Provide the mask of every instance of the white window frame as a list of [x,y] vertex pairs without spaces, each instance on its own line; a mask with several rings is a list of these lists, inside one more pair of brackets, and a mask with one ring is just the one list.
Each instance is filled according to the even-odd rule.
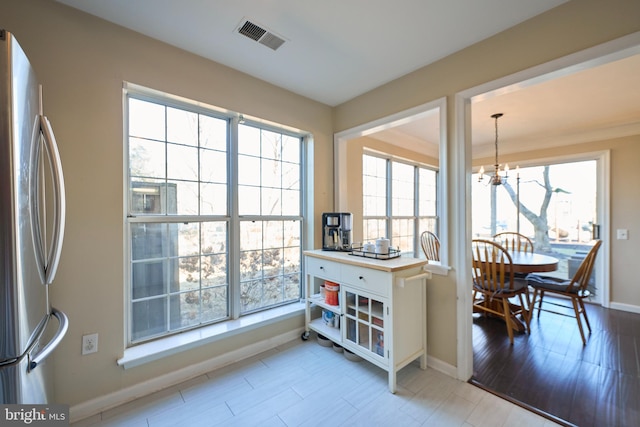
[[[305,246],[305,214],[307,193],[306,176],[307,143],[312,140],[310,135],[303,131],[263,120],[247,116],[216,107],[129,83],[125,83],[123,93],[124,126],[123,130],[124,150],[123,156],[124,172],[124,227],[125,257],[124,261],[125,305],[126,345],[130,347],[150,341],[167,337],[190,330],[195,330],[212,324],[235,320],[242,316],[257,312],[275,309],[274,313],[282,311],[282,306],[299,302],[303,294],[302,280],[303,276],[302,250]],[[129,138],[128,101],[129,97],[150,101],[166,106],[180,108],[197,113],[228,120],[227,153],[227,215],[186,216],[168,215],[141,216],[130,214],[130,204],[129,189],[130,183],[128,142]],[[146,222],[166,223],[171,222],[181,223],[185,221],[223,221],[227,223],[228,315],[225,319],[218,319],[212,322],[173,330],[134,341],[132,337],[132,320],[131,267],[132,247],[131,224]],[[298,215],[276,216],[265,216],[257,215],[241,217],[238,213],[238,151],[238,126],[242,123],[300,139],[300,155],[299,162],[300,174],[299,183],[300,203]],[[239,230],[241,220],[292,220],[299,221],[300,227],[299,253],[300,257],[299,278],[299,298],[241,313],[240,292]]]
[[[394,230],[393,225],[394,220],[410,220],[413,224],[414,235],[412,246],[412,254],[405,251],[402,253],[417,257],[424,257],[420,244],[420,235],[423,230],[420,229],[420,222],[425,219],[435,221],[435,227],[431,231],[438,235],[440,234],[439,227],[440,222],[439,211],[439,173],[437,169],[431,166],[419,163],[397,158],[393,156],[365,149],[363,153],[363,158],[366,156],[374,157],[385,160],[386,180],[386,200],[385,215],[381,216],[366,216],[363,208],[363,227],[366,220],[382,220],[385,222],[386,234],[392,241],[392,245],[397,246],[397,243],[393,241]],[[393,210],[393,164],[400,164],[412,167],[414,176],[413,181],[414,185],[413,192],[413,211],[411,215],[397,215]],[[420,187],[419,174],[420,169],[430,170],[435,172],[435,215],[422,215],[419,211],[419,191]],[[363,198],[365,197],[363,188]]]

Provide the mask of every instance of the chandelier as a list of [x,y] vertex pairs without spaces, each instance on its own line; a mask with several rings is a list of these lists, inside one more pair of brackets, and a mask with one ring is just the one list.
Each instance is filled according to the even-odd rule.
[[[490,117],[495,119],[495,156],[494,173],[489,178],[489,183],[493,185],[500,185],[506,182],[508,175],[509,168],[508,164],[505,164],[503,173],[500,169],[500,165],[498,162],[498,119],[503,116],[503,113],[496,113]],[[483,181],[484,177],[484,166],[481,166],[479,172],[479,176],[478,180],[479,182]]]

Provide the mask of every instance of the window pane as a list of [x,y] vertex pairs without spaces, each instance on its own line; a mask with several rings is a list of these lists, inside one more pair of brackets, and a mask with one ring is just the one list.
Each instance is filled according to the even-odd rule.
[[202,115],[200,115],[200,147],[205,148],[214,149],[220,151],[226,151],[227,143],[227,120],[220,119]]
[[167,110],[167,141],[194,146],[198,147],[198,114],[179,109],[169,107]]
[[300,155],[301,149],[300,138],[284,135],[282,137],[282,160],[286,162],[295,163],[300,163]]
[[129,160],[130,176],[135,177],[165,178],[166,165],[165,152],[166,147],[164,143],[155,141],[135,138],[130,138],[129,143]]
[[282,163],[282,188],[296,190],[300,188],[300,164]]
[[241,312],[247,312],[285,302],[300,299],[300,272],[301,264],[300,245],[301,221],[265,221],[260,224],[258,221],[242,221],[241,226],[241,236],[247,236],[246,240],[241,237]]
[[198,181],[198,148],[173,144],[167,144],[167,178],[174,179]]
[[282,172],[281,167],[281,163],[278,161],[262,159],[261,164],[261,185],[264,187],[281,188],[281,178]]
[[272,132],[270,131],[262,130],[262,157],[269,159],[281,160],[281,134]]
[[227,215],[227,186],[223,184],[212,184],[202,183],[200,186],[200,215]]
[[133,215],[137,213],[144,214],[162,214],[166,213],[167,201],[167,187],[164,180],[147,180],[143,181],[132,181],[130,185],[130,211]]
[[256,215],[260,213],[261,196],[259,187],[238,186],[238,195],[239,215]]
[[239,155],[238,160],[239,164],[238,171],[238,178],[239,184],[244,185],[248,185],[259,186],[261,181],[260,164],[260,158],[256,157]]
[[436,202],[437,196],[437,188],[436,186],[437,172],[423,168],[419,168],[419,216],[435,216],[437,211],[437,206]]
[[226,160],[227,156],[225,152],[209,150],[200,150],[200,181],[205,182],[227,183],[227,167]]
[[394,247],[398,247],[402,253],[414,254],[414,248],[415,237],[414,230],[414,219],[394,219],[392,222],[392,226],[393,234],[391,238],[391,245]]
[[262,193],[261,202],[262,206],[261,213],[263,215],[282,215],[281,195],[281,191],[279,189],[263,188],[261,192]]
[[161,295],[166,293],[166,287],[165,278],[166,266],[164,261],[151,261],[132,264],[132,299],[137,299]]
[[173,235],[169,236],[169,232],[167,224],[153,224],[137,223],[131,225],[131,235],[132,239],[131,248],[132,260],[140,260],[158,258],[169,256],[172,244]]
[[165,140],[165,107],[154,103],[130,98],[129,101],[129,119],[128,123],[129,129],[129,134],[132,136],[163,141]]
[[381,219],[368,219],[364,221],[363,236],[364,242],[373,242],[378,238],[387,236],[386,225],[386,221]]
[[157,298],[159,299],[146,300],[132,303],[132,319],[131,326],[132,340],[137,340],[158,335],[167,331],[166,312],[166,298]]
[[245,125],[238,125],[238,150],[239,154],[245,154],[254,156],[259,157],[261,154],[261,145],[260,143],[261,139],[260,130],[257,128]]
[[387,175],[386,166],[387,160],[369,155],[363,155],[363,216],[386,216],[387,202],[387,183],[386,185]]
[[415,167],[410,165],[396,162],[392,162],[392,207],[391,216],[407,216],[414,215],[414,189],[415,191],[414,173]]
[[199,196],[198,192],[199,186],[197,182],[176,181],[178,182],[169,182],[167,187],[172,188],[176,195],[175,201],[171,201],[173,209],[168,209],[168,214],[189,215],[198,215],[199,200]]

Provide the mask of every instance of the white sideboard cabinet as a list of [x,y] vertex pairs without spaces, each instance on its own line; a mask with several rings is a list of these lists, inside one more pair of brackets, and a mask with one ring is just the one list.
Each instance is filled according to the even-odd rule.
[[[388,371],[389,389],[394,394],[396,390],[396,374],[403,367],[419,358],[422,370],[427,368],[426,281],[432,274],[422,268],[428,262],[423,259],[401,257],[390,259],[377,259],[361,257],[344,252],[313,250],[305,252],[306,289],[305,330],[301,338],[306,340],[312,330],[368,361]],[[327,281],[339,284],[338,305],[329,305],[319,289]]]

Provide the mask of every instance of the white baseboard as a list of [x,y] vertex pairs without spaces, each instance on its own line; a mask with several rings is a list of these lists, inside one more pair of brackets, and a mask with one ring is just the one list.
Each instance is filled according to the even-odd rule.
[[445,362],[439,359],[435,358],[431,356],[427,356],[427,363],[428,367],[443,373],[453,378],[457,378],[457,369],[456,367]]
[[609,304],[609,308],[628,312],[636,313],[640,314],[640,307],[638,306],[628,304],[612,302]]
[[305,328],[299,328],[278,336],[269,338],[221,355],[217,357],[189,366],[168,373],[100,397],[74,405],[70,407],[70,422],[73,423],[158,391],[172,386],[212,371],[271,349],[300,337]]

